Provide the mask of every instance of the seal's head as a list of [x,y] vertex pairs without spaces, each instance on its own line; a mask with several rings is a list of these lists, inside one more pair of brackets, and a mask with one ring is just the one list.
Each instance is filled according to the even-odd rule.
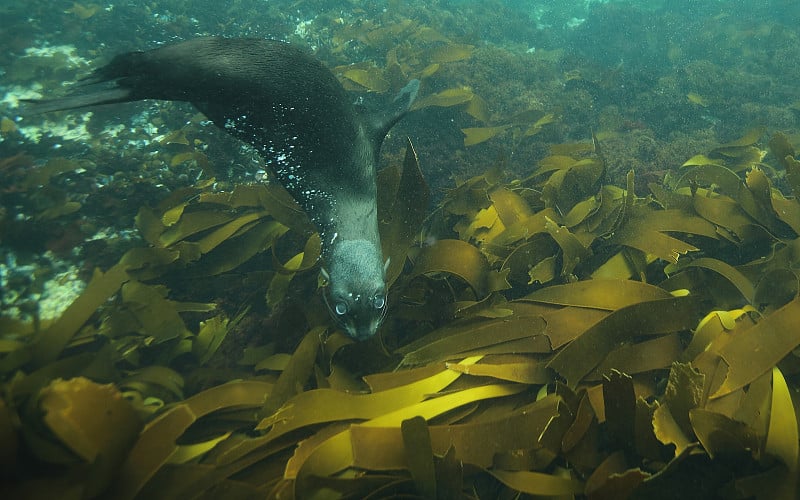
[[325,295],[326,303],[332,315],[343,329],[354,339],[363,340],[374,335],[385,317],[387,301],[386,293],[385,270],[381,250],[376,244],[367,240],[348,240],[335,243],[328,258],[329,268],[321,271],[329,283]]

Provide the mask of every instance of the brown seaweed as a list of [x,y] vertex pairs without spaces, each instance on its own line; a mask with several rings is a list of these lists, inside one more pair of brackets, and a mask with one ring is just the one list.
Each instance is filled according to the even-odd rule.
[[[5,378],[0,420],[5,468],[34,471],[13,485],[13,493],[56,492],[65,482],[124,498],[194,496],[218,487],[248,495],[307,497],[323,491],[333,496],[461,494],[631,496],[684,483],[688,468],[697,467],[727,490],[790,499],[797,491],[798,420],[793,393],[797,369],[799,211],[794,193],[781,194],[769,169],[756,165],[750,149],[762,134],[754,132],[696,158],[644,198],[634,195],[632,174],[623,189],[604,184],[605,161],[598,155],[574,159],[569,147],[541,161],[532,177],[504,182],[497,167],[455,186],[427,220],[422,206],[428,192],[410,143],[403,164],[382,172],[379,213],[390,266],[393,307],[382,342],[354,344],[328,324],[321,301],[310,300],[283,310],[292,293],[313,293],[320,244],[302,213],[281,193],[261,184],[219,193],[205,180],[139,212],[136,223],[149,246],[131,250],[106,271],[97,270],[85,291],[53,324],[37,331],[34,325],[0,351],[0,366]],[[172,296],[181,279],[202,281],[231,294],[230,278],[256,260],[269,271],[260,273],[259,301],[234,313],[221,304]],[[245,349],[235,343],[239,331],[266,306],[276,315],[268,337]],[[777,135],[770,143],[790,181],[796,161],[786,138]],[[215,369],[227,383],[198,383]],[[731,468],[728,456],[740,457],[746,467]],[[765,250],[740,258],[742,246]],[[231,354],[241,363],[224,363]],[[752,246],[767,237],[770,245]]]

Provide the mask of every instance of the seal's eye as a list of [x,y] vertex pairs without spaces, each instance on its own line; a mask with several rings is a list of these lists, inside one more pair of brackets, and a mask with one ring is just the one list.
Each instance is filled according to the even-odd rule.
[[342,316],[346,314],[348,312],[348,308],[347,304],[343,302],[340,302],[336,304],[334,308],[335,312],[338,316]]
[[373,306],[375,309],[379,309],[379,310],[384,308],[386,304],[386,298],[384,294],[380,293],[377,293],[373,298]]

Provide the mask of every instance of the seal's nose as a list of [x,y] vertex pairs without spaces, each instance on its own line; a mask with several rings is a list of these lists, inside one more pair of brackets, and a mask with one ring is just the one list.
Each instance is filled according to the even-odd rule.
[[364,325],[354,325],[355,327],[351,333],[352,337],[357,340],[365,340],[373,336],[378,329],[369,323]]

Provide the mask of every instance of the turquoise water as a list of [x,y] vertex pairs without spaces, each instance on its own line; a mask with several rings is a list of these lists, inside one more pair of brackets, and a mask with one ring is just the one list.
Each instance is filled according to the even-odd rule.
[[[444,325],[456,332],[470,321],[501,320],[530,306],[506,303],[548,285],[595,281],[594,271],[612,254],[633,270],[627,278],[702,295],[700,317],[713,310],[733,311],[720,320],[720,336],[796,301],[796,241],[800,218],[784,163],[800,142],[800,3],[795,0],[533,1],[421,1],[293,0],[74,2],[5,0],[0,7],[0,318],[0,373],[5,404],[0,409],[0,430],[25,428],[15,463],[0,476],[5,481],[21,471],[33,482],[70,469],[60,444],[40,449],[37,445],[53,437],[40,420],[37,391],[53,379],[82,375],[122,389],[146,420],[191,395],[234,379],[273,385],[309,328],[331,326],[320,294],[317,267],[295,256],[314,247],[290,201],[281,201],[297,227],[249,255],[234,239],[252,228],[247,221],[215,239],[213,226],[188,235],[169,230],[184,213],[233,218],[250,192],[222,200],[238,186],[260,186],[270,178],[270,159],[222,131],[186,102],[147,100],[35,116],[24,100],[60,97],[118,54],[205,36],[272,38],[299,45],[331,68],[356,104],[372,111],[392,108],[394,96],[412,79],[420,79],[419,106],[392,130],[384,143],[379,168],[401,166],[410,139],[431,194],[429,204],[419,181],[412,196],[427,218],[407,233],[416,240],[391,301],[381,346],[334,336],[334,347],[305,352],[306,377],[282,387],[287,396],[322,387],[367,392],[360,375],[391,373],[405,357],[442,361],[426,351],[425,335]],[[565,248],[585,240],[532,240],[523,252],[509,243],[492,245],[489,219],[510,215],[521,219],[545,208],[560,222],[585,194],[593,215],[604,199],[625,200],[621,189],[633,185],[640,213],[627,206],[590,230],[603,233],[569,260]],[[528,468],[556,476],[565,470],[583,482],[612,451],[631,458],[628,466],[654,473],[673,457],[666,437],[653,452],[603,436],[585,446],[602,454],[582,462],[558,450],[552,464],[530,450],[500,449],[496,458],[506,473]],[[746,409],[727,420],[734,403],[712,402],[696,428],[732,430],[750,447],[743,420],[764,432],[767,396],[781,379],[769,377],[779,358],[796,406],[797,346],[790,341],[741,398]],[[700,483],[699,498],[721,490],[730,479],[774,472],[758,445],[719,463],[709,458],[716,442],[709,438],[670,471]],[[464,284],[490,280],[432,267],[435,278],[413,281],[414,258],[443,239],[463,239],[461,250],[495,272],[511,270],[512,287],[479,297]],[[522,353],[502,351],[498,363],[524,365],[526,381],[508,412],[539,403],[538,391],[554,393],[555,373],[544,369],[550,341]],[[678,355],[637,379],[638,410],[663,402],[670,364],[704,348],[687,345],[700,318],[692,318],[669,338]],[[98,269],[111,270],[128,251],[145,248],[165,251],[143,256],[138,285],[102,296],[87,286]],[[93,306],[75,326],[66,349],[50,359],[29,346],[80,297]],[[224,431],[248,439],[258,434],[253,419],[260,404],[247,400],[244,411],[233,401],[209,429],[192,429],[180,438],[192,443]],[[620,224],[666,205],[677,211],[707,210],[693,233],[676,213],[676,227],[666,222],[630,246]],[[572,179],[577,194],[546,187],[533,174],[550,174],[570,156],[604,167],[595,179]],[[207,276],[190,255],[200,235],[242,261],[215,256]],[[504,190],[516,196],[499,215],[483,186],[502,166]],[[476,400],[436,422],[451,423],[503,412]],[[574,418],[584,393],[561,395],[558,418]],[[680,179],[687,166],[710,166],[717,176]],[[701,261],[695,274],[677,265],[695,257],[718,259],[730,268]],[[219,347],[212,326],[230,320],[237,325]],[[275,463],[262,466],[280,477],[289,454],[282,449]],[[499,336],[517,334],[514,318],[496,328]],[[190,460],[179,469],[201,477],[202,467]],[[465,194],[452,189],[470,178],[478,188]],[[599,376],[590,380],[595,401],[603,390]],[[721,200],[719,212],[691,204]],[[588,328],[596,318],[579,316],[575,328]],[[456,470],[437,450],[437,467]],[[558,224],[543,217],[540,225],[558,234]],[[648,251],[653,240],[668,247],[660,254]],[[388,173],[380,190],[400,184]],[[635,251],[617,253],[615,237]],[[632,419],[608,431],[621,433]],[[449,227],[436,218],[447,211]],[[161,468],[160,482],[172,472]]]
[[[304,46],[331,67],[359,64],[388,76],[387,56],[401,59],[389,88],[376,90],[350,83],[354,99],[380,109],[408,79],[423,75],[422,96],[452,88],[467,89],[487,104],[483,119],[477,119],[460,106],[431,107],[406,118],[386,140],[384,156],[399,158],[406,135],[414,141],[435,200],[456,181],[480,173],[501,157],[512,174],[523,178],[554,144],[586,140],[595,132],[602,139],[610,182],[620,185],[630,168],[643,180],[657,178],[699,152],[734,139],[754,127],[797,135],[800,104],[795,69],[800,66],[797,29],[800,9],[795,1],[684,1],[670,2],[555,2],[469,1],[405,2],[237,1],[220,6],[217,2],[85,3],[55,7],[51,2],[4,2],[1,38],[5,49],[0,56],[0,116],[3,120],[0,158],[15,158],[4,166],[0,219],[2,314],[30,319],[32,311],[54,318],[82,288],[86,270],[98,263],[106,265],[139,240],[132,221],[140,206],[156,203],[171,191],[209,176],[195,161],[169,163],[186,145],[203,154],[214,166],[214,178],[227,182],[252,182],[266,174],[265,162],[253,150],[220,132],[186,103],[149,101],[94,108],[64,115],[27,116],[21,99],[62,96],[72,84],[120,52],[147,49],[174,41],[210,35],[276,38]],[[463,129],[506,126],[528,113],[531,122],[548,115],[555,117],[535,135],[520,137],[508,130],[478,144],[465,146]],[[439,65],[432,73],[426,50],[469,45],[470,56]],[[56,166],[42,178],[47,189],[37,189],[41,180],[26,179],[32,166],[43,167],[52,158],[69,158],[74,164]],[[183,129],[190,134],[172,143],[170,133]],[[79,202],[80,212],[63,208]],[[55,214],[42,218],[44,210],[56,208]]]

